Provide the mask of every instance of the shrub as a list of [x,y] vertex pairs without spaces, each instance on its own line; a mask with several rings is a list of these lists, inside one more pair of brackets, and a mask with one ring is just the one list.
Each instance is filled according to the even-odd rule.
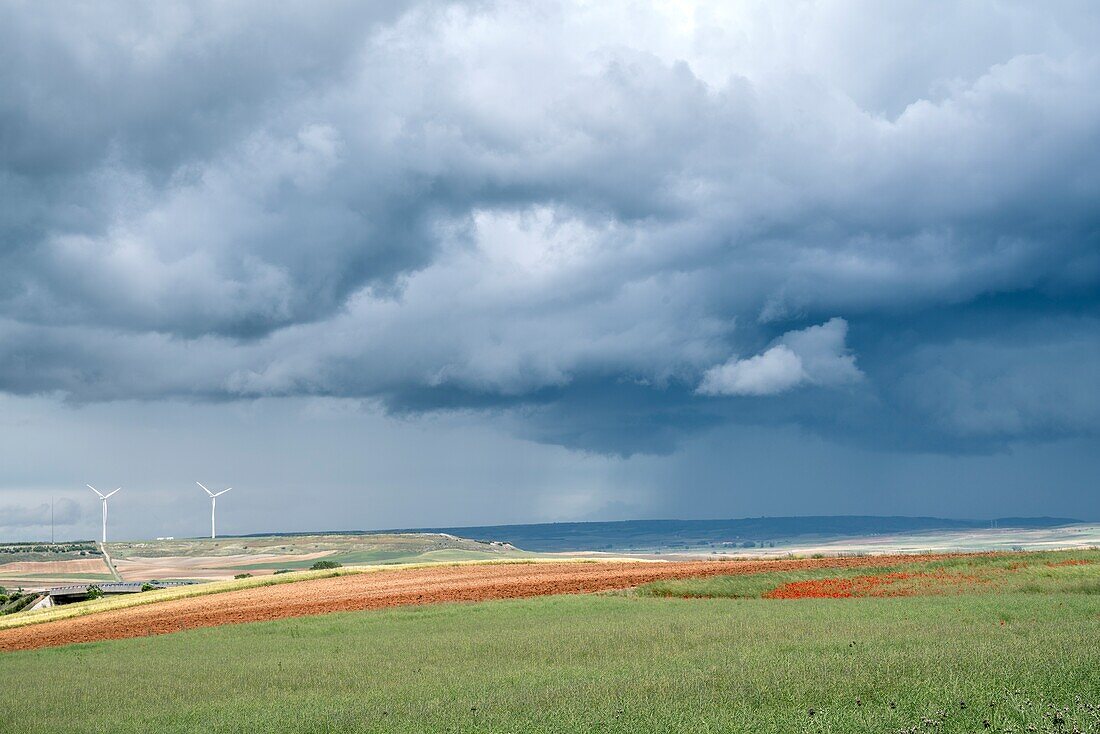
[[100,587],[95,585],[90,585],[87,589],[87,599],[96,599],[104,597],[104,593]]
[[245,572],[247,573],[241,573],[234,576],[234,579],[242,579],[251,578],[253,574]]
[[293,570],[291,569],[278,569],[273,572],[273,576],[274,575],[289,573]]
[[311,570],[322,570],[339,568],[343,565],[339,562],[328,560],[320,560],[311,565]]
[[151,583],[147,582],[142,584],[141,591],[144,592],[154,590],[158,588]]

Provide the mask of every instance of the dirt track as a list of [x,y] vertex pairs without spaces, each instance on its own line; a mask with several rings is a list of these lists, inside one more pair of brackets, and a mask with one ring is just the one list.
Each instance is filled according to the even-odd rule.
[[942,557],[912,555],[797,560],[646,563],[601,562],[447,566],[403,570],[399,569],[269,586],[151,604],[0,631],[0,651],[14,651],[94,641],[163,634],[197,628],[320,614],[442,602],[477,601],[573,593],[586,593],[626,588],[661,579],[697,577],[825,567],[862,567]]

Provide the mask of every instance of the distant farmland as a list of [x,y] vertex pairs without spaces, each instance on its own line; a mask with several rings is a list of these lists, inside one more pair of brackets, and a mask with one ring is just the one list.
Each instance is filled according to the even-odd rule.
[[[992,522],[917,518],[839,516],[835,517],[755,518],[712,521],[680,521],[676,520],[493,526],[412,531],[302,533],[112,542],[107,547],[120,580],[134,581],[159,580],[222,581],[244,573],[261,575],[309,568],[320,559],[348,566],[536,558],[555,553],[638,555],[645,557],[779,557],[791,555],[1031,550],[1083,547],[1100,543],[1100,524],[1071,524],[1060,518],[1009,518]],[[0,547],[0,586],[29,589],[116,578],[93,542],[82,541],[68,544],[16,544]]]
[[32,543],[0,544],[0,586],[12,589],[23,587],[32,588],[91,580],[111,580],[115,578],[95,543],[91,541],[75,541],[60,543]]
[[[130,581],[162,580],[221,581],[246,572],[255,575],[308,568],[321,559],[348,565],[391,565],[412,563],[534,558],[550,553],[631,554],[653,557],[779,557],[787,555],[1033,550],[1079,547],[1100,544],[1100,524],[1076,524],[1066,518],[1007,518],[995,521],[946,520],[937,518],[837,516],[833,517],[742,518],[737,520],[691,521],[671,520],[490,526],[408,531],[301,533],[115,542],[107,545],[120,579]],[[17,544],[0,547],[0,586],[29,589],[115,578],[94,542],[82,541],[68,544]]]
[[[513,559],[535,556],[501,543],[480,542],[436,533],[398,534],[252,536],[244,538],[203,538],[116,542],[106,545],[116,569],[122,580],[143,581],[152,579],[209,581],[230,579],[241,573],[270,574],[278,570],[304,570],[322,559],[346,565],[383,565],[440,561],[448,562],[474,560]],[[109,580],[114,578],[95,543],[72,545],[10,545],[11,552],[0,553],[0,586],[38,588],[90,580]]]
[[371,535],[345,534],[229,537],[215,539],[181,539],[170,541],[115,543],[108,545],[119,571],[127,579],[161,578],[226,579],[239,573],[270,574],[277,570],[305,570],[321,559],[347,565],[381,565],[443,561],[483,560],[518,558],[530,555],[503,544],[480,542],[439,534],[398,534],[380,533]]

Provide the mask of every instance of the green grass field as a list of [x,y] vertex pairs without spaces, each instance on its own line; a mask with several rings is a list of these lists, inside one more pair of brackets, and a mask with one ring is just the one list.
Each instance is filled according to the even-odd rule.
[[[741,598],[669,598],[637,592],[339,614],[194,631],[166,636],[0,655],[0,731],[41,732],[345,732],[978,732],[1029,732],[1100,732],[1100,595],[1087,592],[1074,575],[1040,588],[960,595],[887,598],[784,600]],[[1096,576],[1099,566],[1090,565],[1061,567]]]

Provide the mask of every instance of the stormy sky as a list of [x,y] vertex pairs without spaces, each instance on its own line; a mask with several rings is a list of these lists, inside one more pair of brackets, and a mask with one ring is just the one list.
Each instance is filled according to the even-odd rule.
[[1100,6],[1090,3],[651,2],[287,3],[0,3],[0,540],[47,536],[51,498],[60,536],[93,536],[99,508],[84,484],[125,489],[111,504],[114,537],[201,534],[209,508],[195,482],[236,488],[218,507],[223,533],[565,520],[810,514],[1055,515],[1100,519]]

